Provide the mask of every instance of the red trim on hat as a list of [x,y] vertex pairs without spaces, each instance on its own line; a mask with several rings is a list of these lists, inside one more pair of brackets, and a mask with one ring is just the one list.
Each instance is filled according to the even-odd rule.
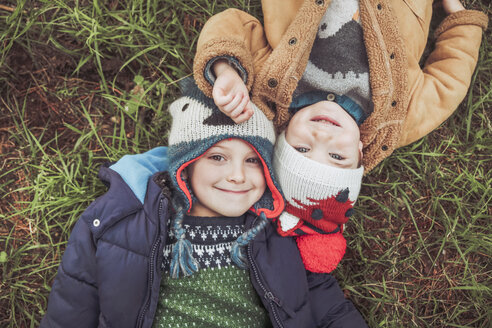
[[184,169],[191,164],[200,158],[204,155],[206,151],[199,156],[189,161],[182,164],[178,169],[176,175],[177,183],[180,188],[185,194],[189,202],[189,207],[186,213],[190,213],[192,206],[192,199],[191,194],[188,189],[187,190],[186,184],[181,177],[181,174]]
[[275,218],[279,216],[282,212],[285,205],[283,197],[280,192],[276,187],[270,174],[270,172],[263,158],[254,146],[245,140],[241,139],[242,140],[251,146],[260,159],[262,164],[266,183],[272,193],[273,203],[273,210],[262,208],[256,211],[252,205],[250,210],[258,216],[261,212],[264,212],[267,218]]

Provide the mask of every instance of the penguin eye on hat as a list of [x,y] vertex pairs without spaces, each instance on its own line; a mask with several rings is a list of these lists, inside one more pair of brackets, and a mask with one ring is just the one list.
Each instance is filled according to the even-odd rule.
[[189,107],[189,103],[186,103],[182,108],[182,112],[183,112]]

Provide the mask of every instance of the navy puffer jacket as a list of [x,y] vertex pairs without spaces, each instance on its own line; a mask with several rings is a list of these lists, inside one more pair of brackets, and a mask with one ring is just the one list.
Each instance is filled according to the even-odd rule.
[[[144,193],[136,191],[114,170],[106,166],[101,168],[99,176],[105,184],[109,186],[109,190],[90,205],[77,222],[72,232],[50,294],[48,308],[40,327],[114,327],[118,328],[133,327],[151,327],[159,298],[159,286],[162,275],[160,269],[170,213],[169,200],[170,192],[168,175],[164,172],[153,174],[148,180]],[[351,302],[345,300],[342,292],[334,278],[328,274],[314,274],[305,270],[294,239],[278,236],[273,224],[269,224],[256,237],[247,249],[251,280],[269,314],[274,327],[366,327],[364,321]],[[256,217],[252,214],[247,216],[247,226],[254,224]]]

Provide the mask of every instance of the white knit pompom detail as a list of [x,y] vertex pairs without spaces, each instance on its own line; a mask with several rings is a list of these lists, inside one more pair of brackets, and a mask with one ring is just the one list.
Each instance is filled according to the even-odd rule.
[[280,227],[282,231],[286,232],[292,229],[298,225],[300,220],[299,218],[295,216],[288,213],[289,212],[284,211],[281,215],[279,219],[280,223]]

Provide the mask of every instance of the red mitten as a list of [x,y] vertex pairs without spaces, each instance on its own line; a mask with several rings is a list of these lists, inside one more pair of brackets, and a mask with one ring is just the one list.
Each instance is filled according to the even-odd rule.
[[322,235],[305,235],[297,237],[296,239],[300,254],[306,269],[312,272],[319,273],[328,273],[334,270],[345,254],[346,246],[346,241],[341,232],[338,233]]

